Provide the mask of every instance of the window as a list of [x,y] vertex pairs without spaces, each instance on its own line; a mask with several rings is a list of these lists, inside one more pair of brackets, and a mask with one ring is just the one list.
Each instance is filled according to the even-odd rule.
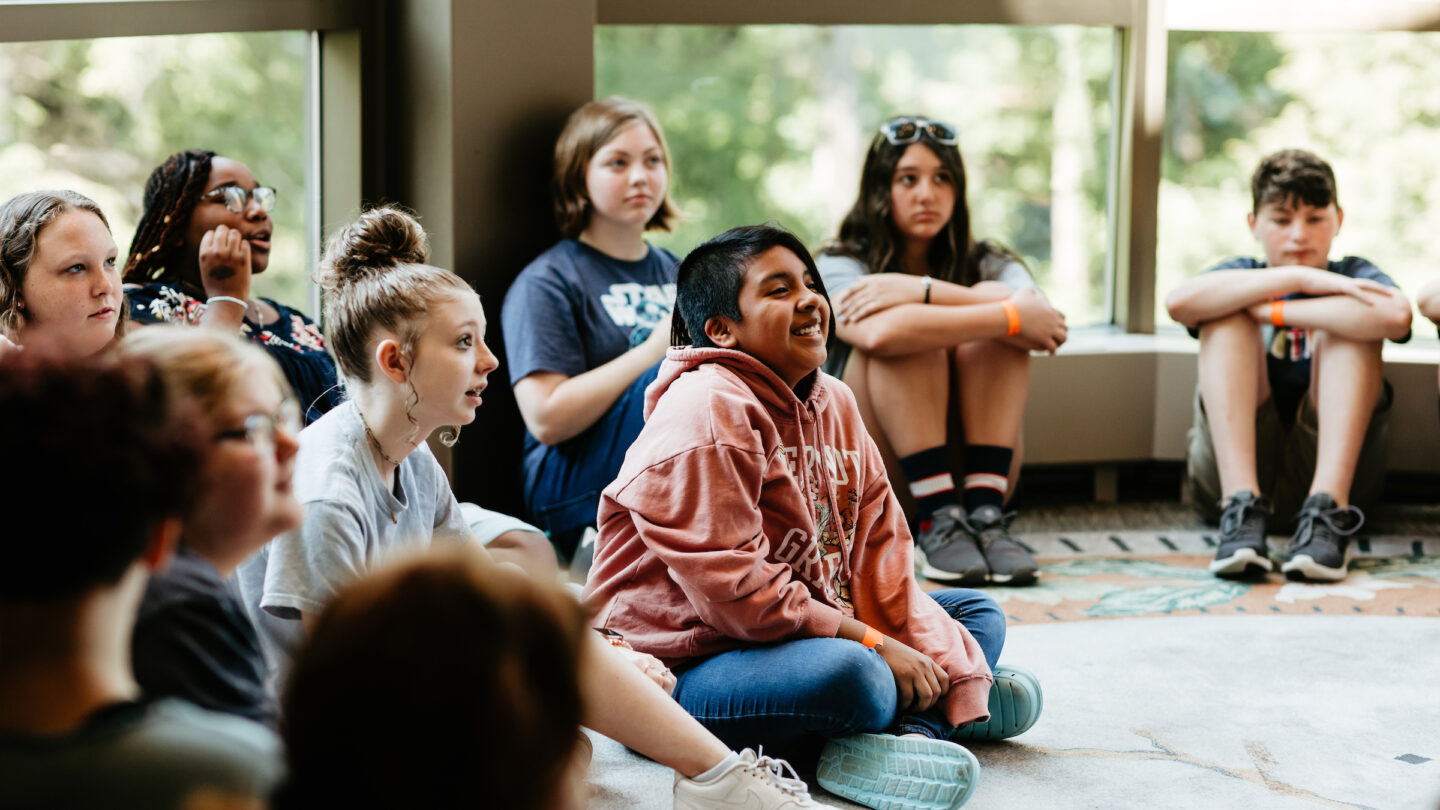
[[[1440,209],[1440,156],[1433,146],[1440,115],[1440,33],[1388,32],[1342,34],[1173,32],[1169,36],[1169,84],[1159,217],[1156,324],[1173,324],[1164,310],[1164,295],[1177,284],[1218,261],[1237,255],[1263,256],[1246,226],[1245,214],[1251,209],[1249,178],[1261,157],[1286,147],[1308,149],[1333,164],[1345,219],[1330,256],[1362,255],[1380,266],[1412,298],[1434,275],[1434,212]],[[1432,334],[1418,322],[1416,335]]]
[[123,262],[141,212],[143,186],[150,172],[172,153],[189,148],[208,148],[249,165],[261,183],[278,189],[271,268],[255,280],[254,292],[306,309],[306,201],[313,191],[306,186],[306,76],[310,35],[303,30],[0,43],[0,201],[29,190],[69,187],[95,199],[109,217]]
[[998,240],[1021,254],[1051,298],[1075,326],[1111,320],[1107,289],[1107,200],[1112,112],[1111,81],[1115,67],[1115,30],[1107,27],[964,25],[900,26],[607,26],[595,28],[596,97],[619,93],[649,103],[664,127],[674,158],[673,194],[686,217],[672,234],[656,234],[655,241],[679,253],[730,226],[774,220],[794,231],[814,249],[833,238],[841,218],[855,201],[865,150],[878,123],[895,114],[918,113],[950,122],[959,129],[975,238]]

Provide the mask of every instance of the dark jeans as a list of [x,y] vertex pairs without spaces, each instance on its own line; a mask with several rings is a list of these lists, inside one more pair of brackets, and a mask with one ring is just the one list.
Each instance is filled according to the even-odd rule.
[[[807,736],[833,737],[862,732],[921,732],[940,739],[952,732],[938,707],[919,715],[897,716],[897,692],[892,672],[878,653],[850,640],[834,638],[810,638],[720,653],[676,670],[675,699],[723,742],[735,749],[759,745],[782,749]],[[968,589],[949,589],[929,594],[955,619],[971,631],[993,670],[1005,642],[1005,616],[993,599],[982,592]]]
[[612,482],[618,473],[627,451],[644,425],[643,412],[645,389],[656,379],[659,363],[639,376],[596,423],[574,438],[553,446],[540,444],[527,434],[523,465],[526,507],[533,521],[549,535],[556,548],[568,558],[573,554],[577,542],[585,527],[595,525],[601,491]]

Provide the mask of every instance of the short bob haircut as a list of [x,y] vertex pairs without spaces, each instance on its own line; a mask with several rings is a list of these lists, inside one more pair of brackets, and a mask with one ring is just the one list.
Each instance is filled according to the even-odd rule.
[[[592,209],[586,182],[587,171],[594,156],[623,130],[638,122],[648,126],[659,144],[667,171],[673,176],[671,156],[662,130],[650,109],[642,103],[618,96],[588,102],[572,113],[556,143],[552,184],[552,197],[557,226],[564,238],[577,238],[589,224]],[[656,229],[668,231],[677,213],[669,192],[671,183],[667,183],[665,194],[655,214],[646,224],[646,230]]]
[[[732,228],[694,248],[679,265],[675,311],[678,316],[672,320],[672,346],[715,347],[705,333],[705,325],[711,317],[724,316],[740,322],[739,298],[747,268],[757,257],[773,248],[786,248],[799,258],[816,283],[819,294],[829,302],[828,294],[810,252],[796,236],[782,228],[767,224]],[[833,334],[833,316],[826,333]]]
[[1271,203],[1291,203],[1297,201],[1318,208],[1324,208],[1333,203],[1338,207],[1335,175],[1331,166],[1325,161],[1312,153],[1303,150],[1291,149],[1274,153],[1262,159],[1251,178],[1252,198],[1252,213],[1258,213],[1262,206]]
[[[76,210],[92,213],[110,230],[108,220],[95,201],[76,192],[67,190],[51,190],[21,194],[0,205],[0,335],[15,336],[26,319],[24,308],[20,307],[22,286],[38,248],[40,235],[45,228],[65,213]],[[116,326],[116,337],[124,336],[129,307],[123,295],[119,319]]]
[[588,631],[582,606],[557,586],[532,580],[522,573],[486,560],[478,549],[461,545],[439,548],[385,565],[340,592],[320,615],[294,663],[285,693],[283,731],[289,779],[273,799],[276,810],[330,806],[360,810],[406,807],[549,810],[562,802],[565,775],[579,740],[582,702],[578,678]]

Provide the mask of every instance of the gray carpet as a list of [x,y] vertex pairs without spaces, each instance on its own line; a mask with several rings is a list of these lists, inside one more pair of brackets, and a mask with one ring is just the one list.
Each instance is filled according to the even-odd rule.
[[[1035,670],[1046,690],[1046,712],[1035,728],[1013,741],[971,745],[982,767],[979,787],[967,808],[1244,808],[1252,810],[1315,808],[1440,808],[1440,620],[1357,616],[1256,616],[1252,617],[1156,618],[1066,623],[1013,629],[1004,658]],[[593,810],[670,807],[670,771],[599,738],[592,770]],[[853,806],[817,792],[817,798],[832,806]]]
[[[1362,561],[1343,586],[1270,586],[1261,596],[1272,602],[1285,599],[1285,587],[1314,590],[1290,601],[1313,608],[1314,614],[1226,613],[1038,623],[1012,622],[1002,660],[1034,670],[1045,689],[1045,714],[1034,729],[1009,742],[971,744],[982,768],[979,786],[967,808],[1067,810],[1071,808],[1187,808],[1440,810],[1440,617],[1440,588],[1433,587],[1440,548],[1440,506],[1385,507],[1359,549]],[[1170,554],[1178,562],[1213,553],[1213,532],[1175,502],[1027,509],[1013,529],[1059,577],[1075,566],[1121,564]],[[591,809],[671,808],[671,772],[597,736],[590,781],[594,791]],[[1369,604],[1382,585],[1388,600],[1402,600],[1388,615],[1339,615]],[[1042,589],[994,589],[997,598],[1040,599]],[[828,806],[855,807],[816,788],[813,795]],[[1406,559],[1418,570],[1388,571]]]

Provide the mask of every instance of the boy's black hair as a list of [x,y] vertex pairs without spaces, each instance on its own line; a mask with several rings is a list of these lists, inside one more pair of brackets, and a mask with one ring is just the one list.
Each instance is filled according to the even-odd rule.
[[15,508],[11,524],[1,533],[0,604],[46,603],[78,596],[96,588],[114,585],[145,551],[154,527],[163,519],[180,516],[191,503],[204,449],[189,410],[178,410],[158,372],[149,363],[102,361],[46,362],[25,357],[28,352],[0,363],[0,444],[6,448],[6,463],[0,466],[0,493]]
[[1251,178],[1252,198],[1252,213],[1258,213],[1262,206],[1269,203],[1298,201],[1317,208],[1323,208],[1338,202],[1334,172],[1328,163],[1312,153],[1303,150],[1291,149],[1274,153],[1262,159]]
[[[740,321],[739,297],[747,268],[754,259],[772,248],[785,248],[798,257],[815,281],[819,295],[830,301],[811,253],[795,235],[777,226],[765,224],[732,228],[694,248],[680,264],[678,271],[675,316],[672,320],[671,346],[715,347],[705,333],[705,325],[711,317],[724,316],[736,322]],[[828,331],[833,334],[833,322]]]

